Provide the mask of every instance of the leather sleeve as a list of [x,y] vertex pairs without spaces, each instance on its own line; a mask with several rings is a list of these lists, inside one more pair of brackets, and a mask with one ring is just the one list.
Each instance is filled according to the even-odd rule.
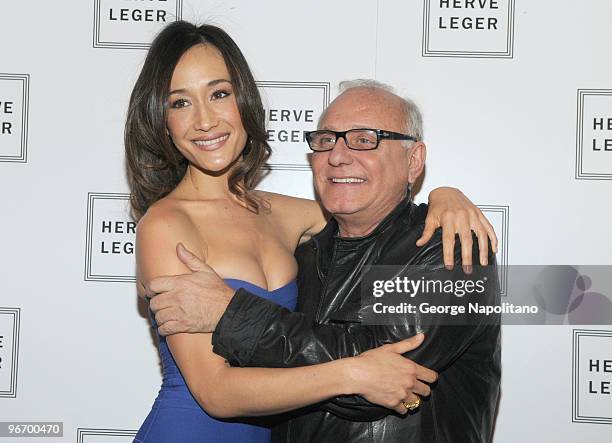
[[[415,324],[385,325],[363,325],[357,322],[314,324],[301,313],[293,312],[241,289],[234,297],[213,335],[213,351],[227,359],[233,366],[284,367],[296,367],[321,363],[340,358],[355,356],[370,349],[411,337],[418,332]],[[422,365],[441,372],[464,352],[488,328],[483,317],[483,323],[475,326],[454,326],[434,325],[423,327],[425,339],[421,346],[404,355]],[[358,396],[341,396],[322,404],[319,407],[346,419],[358,421],[371,421],[380,419],[394,411],[375,405]],[[441,245],[435,241],[420,250],[418,264],[434,264],[439,265],[443,262]],[[487,274],[497,282],[496,266],[474,267]],[[474,237],[473,259],[475,264],[479,262],[477,240]],[[455,263],[460,266],[461,260],[460,244],[455,249]],[[487,297],[498,297],[500,293],[492,291]],[[490,255],[489,262],[494,264],[494,256]]]
[[[354,356],[385,343],[390,343],[408,336],[406,329],[361,326],[345,324],[332,324],[314,325],[303,313],[293,312],[270,301],[259,297],[243,289],[239,289],[218,324],[213,336],[213,352],[223,357],[233,366],[282,367],[297,367],[327,362],[338,358]],[[329,411],[345,419],[357,421],[373,421],[384,417],[394,411],[371,403],[359,396],[342,396],[320,404],[320,409]]]

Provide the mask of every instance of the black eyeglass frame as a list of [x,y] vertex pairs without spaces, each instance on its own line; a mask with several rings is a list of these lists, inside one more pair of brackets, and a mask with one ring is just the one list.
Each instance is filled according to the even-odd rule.
[[[410,135],[380,129],[364,128],[355,128],[345,131],[322,130],[308,131],[304,131],[304,134],[309,147],[313,152],[325,152],[333,150],[333,149],[340,138],[344,139],[346,145],[349,149],[357,151],[367,151],[377,149],[381,140],[410,140],[415,142],[419,140],[415,137]],[[375,133],[377,137],[376,145],[374,147],[366,149],[359,149],[350,147],[347,139],[346,134],[353,131],[371,131]],[[313,149],[311,145],[311,136],[318,133],[331,133],[335,135],[335,144],[329,149]]]

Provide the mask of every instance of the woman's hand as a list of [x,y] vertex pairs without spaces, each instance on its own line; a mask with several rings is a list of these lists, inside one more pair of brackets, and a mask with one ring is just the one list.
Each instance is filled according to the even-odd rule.
[[352,391],[373,403],[392,409],[401,414],[409,412],[402,402],[411,403],[417,399],[416,395],[423,396],[430,396],[430,387],[424,382],[431,383],[437,380],[438,374],[434,371],[419,365],[401,355],[418,347],[423,342],[424,334],[418,334],[414,337],[395,343],[381,346],[363,353],[356,357],[346,360],[351,360],[351,367],[349,372],[353,387]]
[[488,239],[491,241],[493,252],[497,252],[498,241],[493,227],[479,208],[475,205],[458,189],[446,187],[433,189],[429,196],[429,208],[425,223],[425,228],[421,237],[416,242],[416,246],[422,246],[428,242],[437,228],[442,226],[444,264],[449,268],[454,265],[454,255],[455,235],[459,234],[462,256],[462,263],[464,267],[472,265],[472,230],[478,238],[480,264],[484,266],[488,264]]

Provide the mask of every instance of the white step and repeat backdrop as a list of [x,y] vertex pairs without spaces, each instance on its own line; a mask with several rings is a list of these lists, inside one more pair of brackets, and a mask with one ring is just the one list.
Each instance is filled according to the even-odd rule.
[[[127,186],[124,174],[122,136],[127,100],[153,34],[176,17],[221,25],[236,39],[253,68],[268,110],[273,170],[260,187],[307,198],[314,195],[300,132],[314,127],[318,115],[336,94],[336,83],[347,78],[375,78],[392,84],[421,104],[425,116],[428,166],[419,201],[436,185],[458,186],[483,209],[495,226],[502,244],[497,259],[503,264],[612,264],[611,198],[612,160],[612,62],[610,58],[612,3],[608,0],[351,0],[292,2],[277,0],[94,0],[1,1],[0,8],[0,173],[2,202],[0,228],[0,421],[63,421],[63,442],[129,442],[153,403],[161,381],[158,357],[143,308],[138,304],[134,286],[134,224],[126,213]],[[612,442],[612,327],[559,326],[504,327],[503,336],[503,390],[494,442]]]

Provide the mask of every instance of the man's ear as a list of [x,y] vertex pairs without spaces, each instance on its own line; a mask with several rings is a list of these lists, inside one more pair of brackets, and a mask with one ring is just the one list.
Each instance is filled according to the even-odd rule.
[[409,166],[408,164],[409,172],[409,183],[413,185],[422,173],[425,165],[426,155],[426,147],[424,143],[420,141],[414,143],[409,149]]

